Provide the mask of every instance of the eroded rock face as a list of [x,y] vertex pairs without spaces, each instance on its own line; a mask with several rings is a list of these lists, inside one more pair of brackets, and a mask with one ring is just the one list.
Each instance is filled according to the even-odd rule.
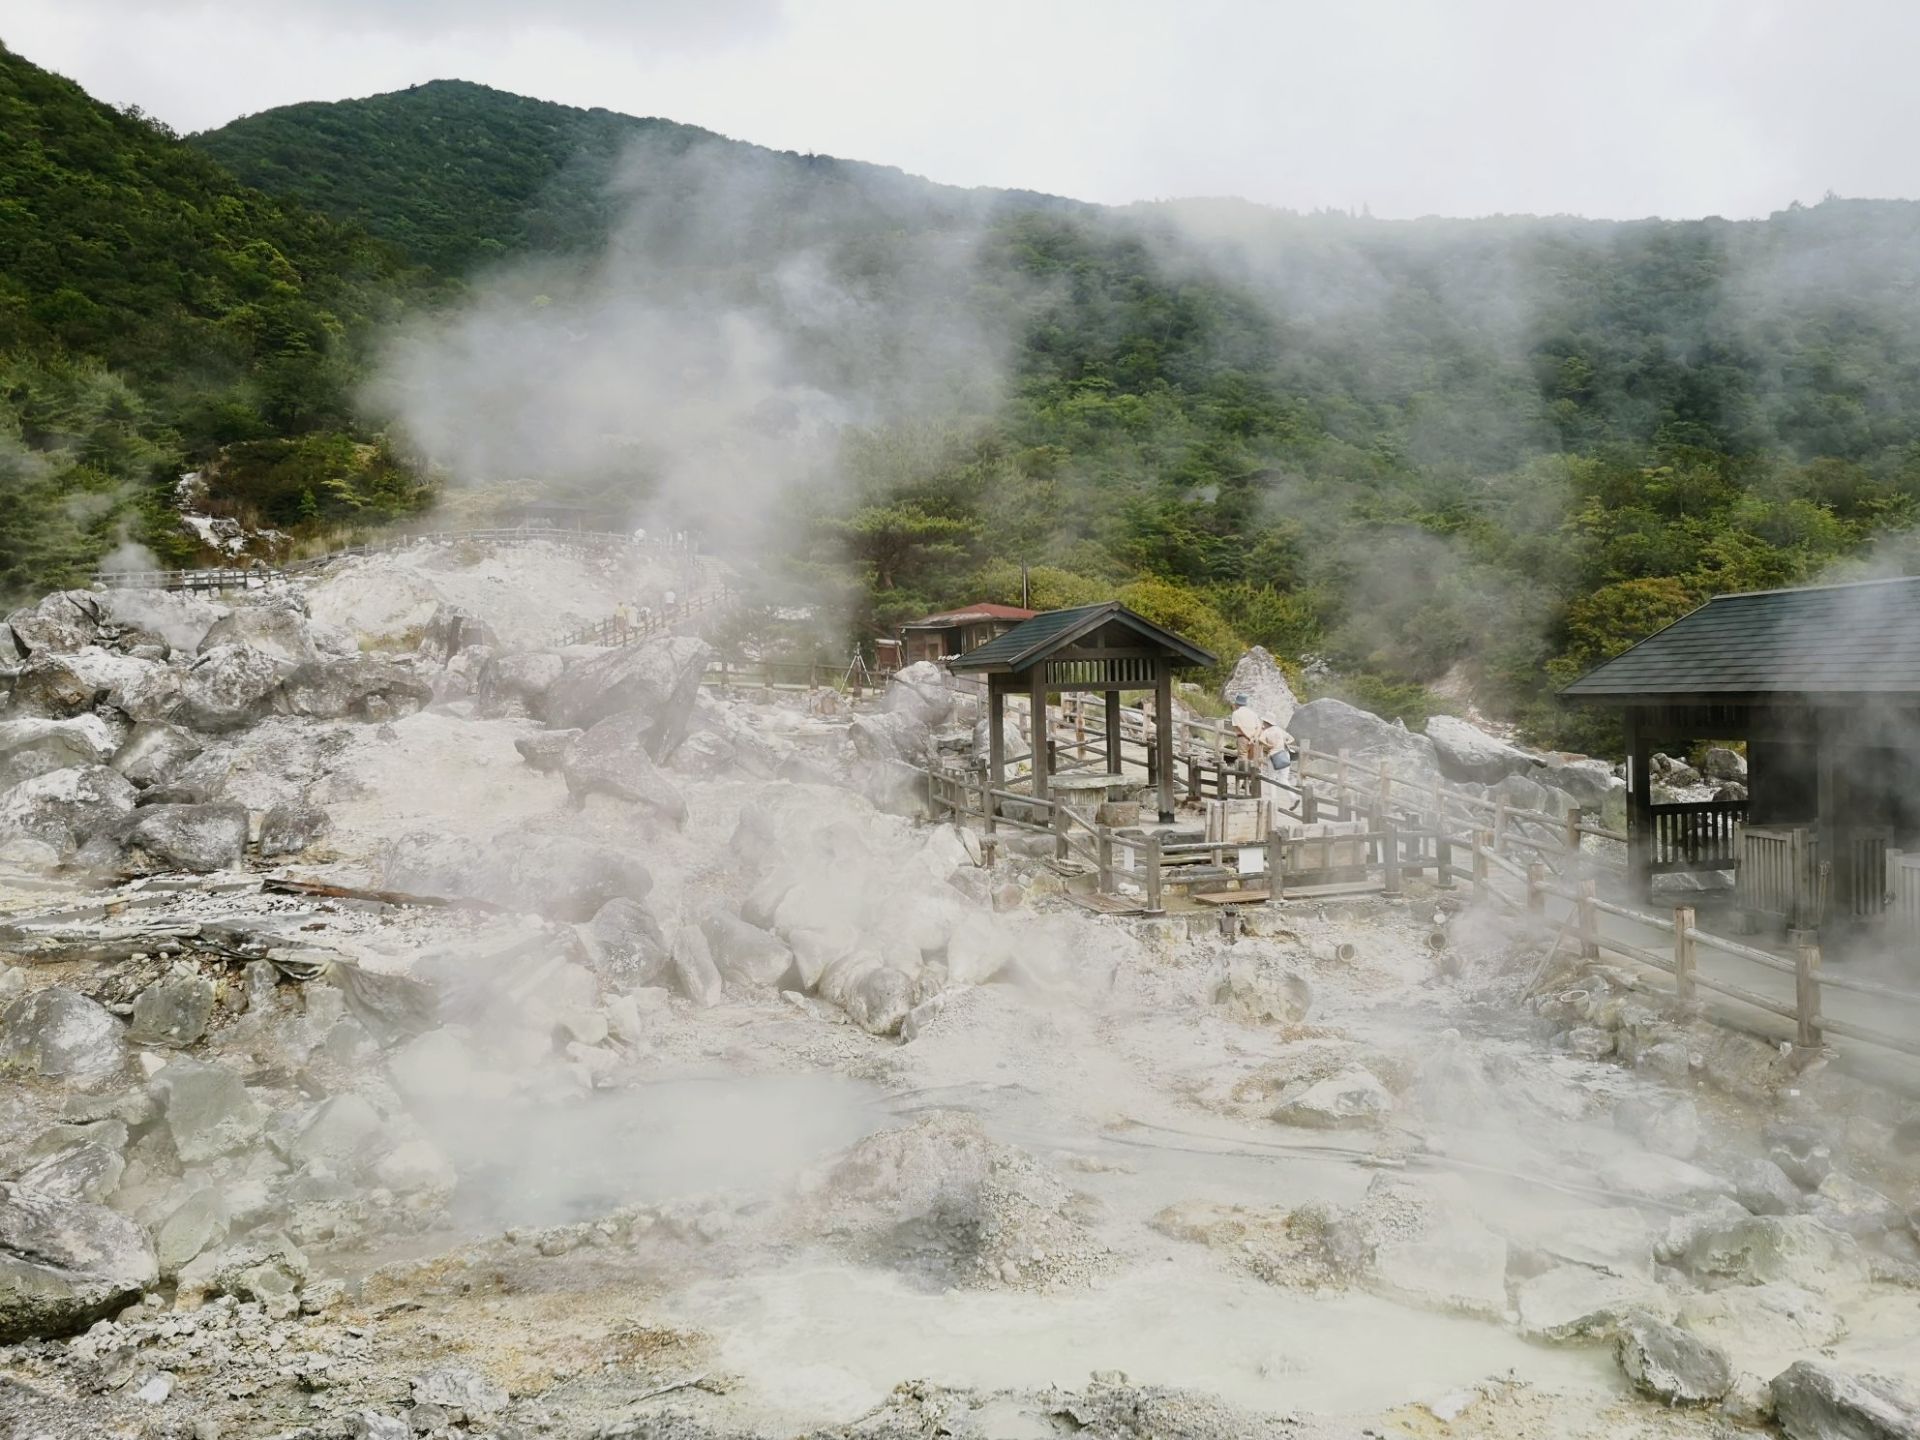
[[134,1000],[130,1034],[137,1043],[184,1048],[205,1035],[215,1007],[215,990],[211,981],[191,966],[182,966],[143,990]]
[[295,801],[273,805],[262,817],[257,852],[264,858],[286,856],[304,852],[330,831],[331,821],[326,810],[319,806]]
[[119,746],[119,730],[100,715],[88,714],[66,719],[24,718],[0,721],[0,791],[52,770],[106,764]]
[[774,985],[785,976],[793,963],[792,951],[778,936],[727,913],[715,911],[701,922],[717,965],[725,978],[738,983],[757,985]]
[[57,719],[78,716],[108,704],[133,719],[157,718],[173,708],[182,679],[174,669],[147,659],[90,647],[73,651],[36,653],[22,668],[14,684],[8,708],[15,715]]
[[554,652],[534,651],[509,653],[495,657],[482,667],[476,685],[476,699],[483,714],[495,715],[507,713],[517,706],[536,716],[544,714],[546,695],[566,671],[566,660]]
[[224,645],[240,645],[262,652],[290,667],[309,663],[321,658],[307,616],[286,605],[238,606],[212,625],[199,642],[198,651],[204,655]]
[[158,1278],[155,1257],[141,1228],[129,1219],[99,1205],[57,1198],[10,1183],[0,1183],[0,1343],[75,1333],[137,1298]]
[[1739,1216],[1716,1214],[1676,1218],[1658,1247],[1660,1258],[1704,1279],[1750,1285],[1778,1282],[1820,1292],[1866,1283],[1869,1266],[1854,1240],[1809,1216]]
[[1375,1125],[1393,1110],[1393,1098],[1385,1085],[1371,1072],[1352,1065],[1334,1075],[1310,1084],[1298,1084],[1283,1092],[1272,1118],[1283,1124],[1325,1129]]
[[88,591],[73,590],[50,593],[32,606],[17,609],[6,616],[6,623],[18,654],[24,657],[43,652],[73,651],[98,643],[109,623],[99,597]]
[[626,988],[655,984],[672,954],[670,945],[656,918],[640,900],[618,896],[607,901],[579,931],[590,965],[607,979]]
[[1920,1435],[1920,1391],[1889,1377],[1853,1374],[1821,1361],[1801,1360],[1774,1379],[1771,1387],[1777,1421],[1789,1440],[1916,1440]]
[[49,987],[18,998],[0,1012],[0,1070],[11,1069],[46,1078],[84,1082],[102,1079],[117,1072],[125,1061],[125,1039],[120,1022],[103,1007],[87,997],[60,987]]
[[902,669],[891,677],[880,701],[883,713],[904,715],[922,726],[944,725],[952,716],[955,708],[955,697],[942,668],[929,661],[918,661]]
[[164,1123],[182,1163],[201,1164],[251,1144],[263,1131],[267,1117],[264,1108],[248,1094],[238,1075],[227,1069],[181,1058],[173,1060],[155,1078],[150,1088],[161,1107]]
[[589,729],[615,714],[629,714],[642,722],[642,742],[650,758],[657,762],[668,758],[682,740],[713,650],[705,642],[693,637],[662,637],[570,665],[549,689],[544,700],[545,719],[559,727]]
[[716,1004],[723,998],[724,988],[723,978],[714,962],[704,934],[698,927],[689,925],[680,928],[675,934],[671,952],[670,967],[675,989],[696,1005],[705,1008]]
[[173,718],[194,730],[217,733],[249,726],[272,712],[274,696],[293,667],[275,655],[243,645],[222,644],[204,652],[184,677],[180,706]]

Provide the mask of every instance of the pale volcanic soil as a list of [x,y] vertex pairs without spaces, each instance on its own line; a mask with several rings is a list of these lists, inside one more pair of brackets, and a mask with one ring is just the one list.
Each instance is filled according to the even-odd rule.
[[[396,552],[334,567],[278,599],[399,665],[431,694],[373,715],[311,716],[272,701],[182,765],[211,803],[318,808],[328,824],[303,847],[192,878],[13,860],[2,873],[0,1172],[96,1225],[99,1210],[129,1221],[154,1270],[99,1314],[0,1344],[0,1435],[37,1436],[1280,1436],[1641,1437],[1767,1433],[1771,1380],[1799,1360],[1920,1384],[1920,1254],[1906,1225],[1905,1101],[1674,1011],[1618,970],[1550,969],[1539,1001],[1521,999],[1544,945],[1451,894],[1249,907],[1231,945],[1212,916],[1096,917],[1019,841],[989,874],[968,837],[926,818],[887,746],[971,730],[968,700],[894,692],[882,712],[814,714],[805,697],[692,693],[705,656],[691,637],[528,661],[565,626],[603,617],[648,566],[503,547],[476,554]],[[1618,1335],[1650,1325],[1718,1356],[1679,1405],[1636,1388]],[[89,1030],[65,1074],[21,1002],[55,988],[87,999],[117,1028]],[[431,896],[433,906],[257,890],[262,876]],[[490,627],[483,654],[440,655],[430,634],[448,604]],[[33,1247],[0,1207],[0,1322]],[[203,982],[213,997],[192,1038],[153,1031],[161,993],[174,1014]],[[587,753],[608,718],[658,753]],[[237,1082],[199,1110],[183,1098],[208,1069]],[[140,942],[54,942],[140,924]],[[532,765],[556,727],[588,732]]]

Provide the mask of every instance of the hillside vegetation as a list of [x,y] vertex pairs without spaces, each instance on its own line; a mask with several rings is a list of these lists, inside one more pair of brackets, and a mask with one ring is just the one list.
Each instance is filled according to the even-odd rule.
[[[815,582],[854,599],[856,633],[936,605],[1020,596],[1022,565],[1039,605],[1115,594],[1221,649],[1252,641],[1324,665],[1325,685],[1410,718],[1470,692],[1551,738],[1598,743],[1606,733],[1550,705],[1551,686],[1718,591],[1800,583],[1862,556],[1898,567],[1920,500],[1920,205],[1833,200],[1752,222],[1418,221],[1291,215],[1227,200],[1105,210],[1039,195],[947,188],[872,165],[771,151],[670,122],[573,109],[451,81],[364,100],[276,109],[184,143],[6,54],[0,76],[7,132],[0,238],[33,258],[0,280],[7,461],[21,478],[0,514],[0,586],[61,577],[110,541],[126,487],[212,460],[232,499],[283,525],[401,512],[425,494],[399,399],[363,389],[396,316],[618,323],[637,294],[694,318],[750,314],[775,327],[807,387],[864,400],[826,472],[778,496],[788,587]],[[486,479],[545,482],[575,500],[635,501],[667,463],[630,439],[594,455],[559,421],[523,425]],[[485,382],[531,387],[550,382],[529,354]],[[754,431],[795,423],[769,404],[745,412]]]

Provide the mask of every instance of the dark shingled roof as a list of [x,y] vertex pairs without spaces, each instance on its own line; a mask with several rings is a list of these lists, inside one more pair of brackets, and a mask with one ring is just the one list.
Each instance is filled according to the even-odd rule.
[[1766,697],[1920,694],[1920,576],[1890,580],[1720,596],[1586,674],[1560,692],[1565,699],[1620,703],[1676,697]]
[[1216,657],[1181,637],[1141,617],[1116,601],[1041,613],[953,660],[950,667],[957,671],[994,669],[1021,670],[1107,623],[1116,620],[1137,632],[1148,644],[1171,651],[1179,662],[1196,666],[1216,665]]

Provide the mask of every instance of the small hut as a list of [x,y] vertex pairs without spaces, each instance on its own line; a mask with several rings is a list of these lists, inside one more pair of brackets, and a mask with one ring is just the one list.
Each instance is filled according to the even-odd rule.
[[1034,719],[1033,795],[1044,798],[1049,788],[1046,711],[1049,695],[1076,691],[1104,693],[1108,774],[1120,774],[1121,692],[1150,690],[1155,698],[1158,813],[1163,824],[1174,819],[1173,783],[1172,678],[1176,669],[1215,666],[1216,656],[1113,601],[1038,614],[952,661],[953,672],[985,674],[988,686],[989,750],[992,779],[996,789],[1005,785],[1005,700],[1011,694],[1028,694]]
[[899,635],[902,663],[909,664],[925,660],[938,662],[955,658],[990,641],[1037,614],[1034,610],[989,602],[979,602],[959,609],[927,615],[899,625]]
[[[1920,928],[1920,854],[1904,854],[1920,842],[1920,578],[1722,595],[1589,672],[1560,692],[1564,700],[1620,710],[1630,755],[1628,823],[1630,871],[1645,888],[1661,873],[1733,870],[1741,909],[1800,929],[1878,921],[1892,902],[1906,929]],[[1656,803],[1649,760],[1657,747],[1670,753],[1702,740],[1746,743],[1748,798]]]

